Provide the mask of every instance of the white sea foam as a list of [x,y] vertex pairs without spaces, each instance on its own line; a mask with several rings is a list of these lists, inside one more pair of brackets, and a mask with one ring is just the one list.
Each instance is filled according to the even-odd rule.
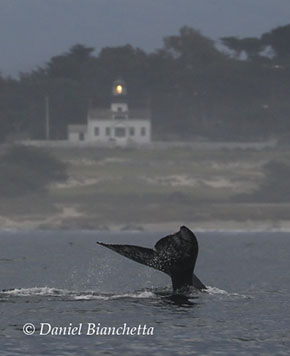
[[112,296],[112,299],[123,298],[141,298],[139,299],[153,298],[157,296],[152,292],[150,291],[140,291],[142,292],[132,293],[124,294]]
[[144,291],[142,292],[134,293],[114,294],[97,294],[93,292],[86,294],[86,291],[81,294],[75,295],[73,298],[76,300],[89,300],[93,299],[100,300],[113,300],[125,298],[141,298],[139,299],[153,298],[157,296],[152,292],[148,291]]
[[[5,290],[0,293],[3,295],[18,297],[32,297],[36,296],[51,297],[61,297],[66,299],[81,300],[112,300],[132,298],[133,299],[147,299],[154,298],[158,297],[158,290],[157,294],[150,290],[146,290],[129,293],[104,293],[91,290],[87,291],[77,291],[64,289],[60,289],[46,286],[46,287],[18,288],[17,289]],[[212,295],[222,295],[232,297],[249,298],[249,296],[244,295],[225,291],[216,287],[207,286],[207,289],[202,292]],[[196,298],[198,292],[194,289],[192,293]],[[165,294],[171,294],[167,289]]]
[[94,294],[85,294],[79,295],[80,294],[72,296],[74,300],[110,300],[111,298],[110,296]]
[[216,287],[207,286],[207,289],[203,291],[211,295],[220,295],[231,296],[245,298],[249,298],[249,296],[244,295],[237,293],[228,292],[224,290],[220,289]]
[[3,294],[15,296],[35,296],[39,295],[44,296],[62,296],[66,295],[70,293],[68,290],[63,289],[59,289],[48,287],[33,287],[31,288],[18,288],[9,290],[5,290],[1,292]]
[[29,296],[31,297],[35,296],[58,297],[64,297],[71,298],[75,300],[108,300],[126,298],[138,298],[143,299],[157,297],[154,293],[150,291],[144,291],[129,293],[119,294],[99,293],[95,291],[72,291],[64,289],[60,289],[49,287],[35,287],[31,288],[20,288],[8,290],[5,290],[0,293],[3,295],[7,295],[19,297],[25,297]]

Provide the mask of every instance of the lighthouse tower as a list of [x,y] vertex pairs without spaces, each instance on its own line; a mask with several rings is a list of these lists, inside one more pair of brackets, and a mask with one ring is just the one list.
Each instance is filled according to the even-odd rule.
[[147,107],[138,108],[129,106],[129,101],[127,87],[125,81],[121,79],[118,79],[113,82],[112,89],[112,95],[110,108],[105,108],[93,107],[88,110],[88,120],[87,125],[80,127],[80,125],[69,125],[69,141],[82,141],[90,143],[105,144],[109,144],[111,143],[120,145],[149,144],[151,141],[151,125],[150,112]]
[[128,108],[127,97],[127,88],[125,83],[123,80],[119,79],[119,80],[114,81],[112,88],[112,95],[111,110],[115,119],[128,119],[129,112]]

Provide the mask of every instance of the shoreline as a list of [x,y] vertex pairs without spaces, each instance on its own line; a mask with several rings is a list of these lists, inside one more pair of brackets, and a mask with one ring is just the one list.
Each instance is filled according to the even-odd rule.
[[39,219],[35,220],[29,219],[18,221],[11,218],[0,216],[0,231],[7,231],[11,230],[22,231],[47,231],[51,230],[66,231],[87,231],[110,232],[114,233],[121,232],[166,232],[170,233],[178,230],[181,225],[185,225],[195,232],[280,232],[290,232],[290,220],[272,220],[268,219],[260,220],[247,220],[243,221],[227,220],[190,221],[166,221],[155,223],[146,222],[142,223],[116,223],[112,222],[108,224],[98,224],[87,226],[83,224],[71,224],[65,223],[60,219],[56,221],[50,221]]

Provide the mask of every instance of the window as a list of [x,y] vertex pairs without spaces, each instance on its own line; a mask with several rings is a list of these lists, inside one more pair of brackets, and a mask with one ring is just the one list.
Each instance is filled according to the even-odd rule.
[[134,127],[130,127],[129,130],[129,134],[130,136],[134,136],[135,134],[135,128]]
[[85,139],[84,134],[85,133],[79,133],[79,139],[80,141],[84,141],[84,137]]
[[105,133],[106,131],[106,136],[110,136],[111,134],[111,128],[110,127],[106,127]]
[[141,130],[141,136],[146,136],[146,127],[142,127]]
[[126,133],[126,131],[124,127],[116,127],[115,130],[115,137],[125,137]]
[[99,136],[100,132],[100,131],[99,127],[95,127],[94,130],[94,134],[95,136]]

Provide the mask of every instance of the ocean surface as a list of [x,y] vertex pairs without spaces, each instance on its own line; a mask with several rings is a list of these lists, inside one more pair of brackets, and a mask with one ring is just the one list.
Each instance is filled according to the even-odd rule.
[[21,231],[0,231],[0,355],[22,355],[145,355],[290,355],[290,237],[288,233],[200,232],[196,234],[199,242],[199,254],[195,271],[197,275],[209,288],[206,292],[189,291],[184,295],[173,294],[169,277],[148,267],[138,264],[96,244],[97,241],[140,245],[146,247],[153,247],[156,241],[167,233],[124,232],[120,233],[83,231]]

